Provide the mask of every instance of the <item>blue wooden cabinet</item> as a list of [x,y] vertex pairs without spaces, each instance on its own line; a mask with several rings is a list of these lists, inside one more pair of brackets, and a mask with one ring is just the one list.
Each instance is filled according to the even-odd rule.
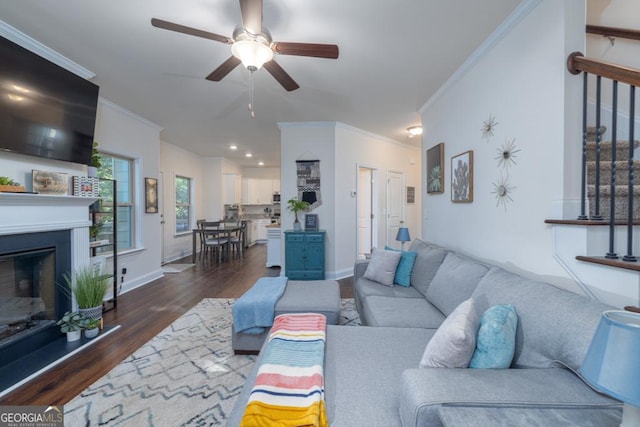
[[315,231],[311,232],[289,230],[285,232],[285,275],[291,280],[324,280],[325,276],[325,231]]

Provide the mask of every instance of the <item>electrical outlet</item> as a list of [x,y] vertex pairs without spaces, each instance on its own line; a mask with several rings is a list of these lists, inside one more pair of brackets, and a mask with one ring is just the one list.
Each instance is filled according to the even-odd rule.
[[127,274],[127,268],[125,267],[123,267],[121,271],[122,276],[123,275]]

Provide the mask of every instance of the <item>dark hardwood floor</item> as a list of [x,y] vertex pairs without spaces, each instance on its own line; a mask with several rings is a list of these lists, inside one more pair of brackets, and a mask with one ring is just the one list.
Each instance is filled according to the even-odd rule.
[[[239,298],[259,277],[280,275],[280,268],[266,268],[266,245],[255,245],[247,250],[244,259],[216,264],[197,262],[196,266],[177,274],[166,274],[163,278],[119,296],[117,309],[105,313],[104,317],[106,325],[120,325],[121,327],[83,351],[64,361],[1,399],[0,405],[63,405],[108,372],[119,363],[204,298]],[[352,278],[339,280],[342,298],[353,298]],[[191,262],[189,257],[179,261],[185,263]]]

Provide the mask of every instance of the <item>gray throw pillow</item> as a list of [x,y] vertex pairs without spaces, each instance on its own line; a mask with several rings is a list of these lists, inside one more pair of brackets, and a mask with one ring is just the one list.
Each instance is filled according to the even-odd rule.
[[420,368],[467,368],[472,357],[476,346],[476,335],[479,327],[480,317],[475,305],[474,300],[470,298],[462,302],[443,322],[429,341],[419,365]]
[[402,255],[401,252],[383,250],[381,249],[373,249],[370,261],[364,274],[364,278],[374,281],[386,286],[393,286],[395,272]]

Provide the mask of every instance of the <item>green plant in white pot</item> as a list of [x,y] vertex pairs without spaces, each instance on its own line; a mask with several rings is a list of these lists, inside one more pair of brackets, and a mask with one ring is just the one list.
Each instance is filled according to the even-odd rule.
[[79,340],[81,337],[81,332],[87,320],[85,316],[78,312],[73,312],[67,311],[63,316],[57,323],[58,326],[61,326],[61,332],[66,334],[67,340],[69,342],[73,342]]
[[108,289],[110,283],[111,275],[102,273],[101,269],[88,265],[77,269],[72,276],[67,273],[64,274],[64,278],[68,286],[67,290],[70,290],[71,294],[76,301],[80,312],[90,319],[102,319],[102,303]]
[[87,319],[87,320],[85,324],[85,329],[84,333],[86,338],[93,338],[97,336],[99,332],[100,320],[98,319]]
[[298,212],[306,210],[309,206],[309,202],[299,200],[295,197],[287,200],[287,209],[294,213],[295,217],[294,226],[294,230],[300,230],[301,228],[298,217]]

